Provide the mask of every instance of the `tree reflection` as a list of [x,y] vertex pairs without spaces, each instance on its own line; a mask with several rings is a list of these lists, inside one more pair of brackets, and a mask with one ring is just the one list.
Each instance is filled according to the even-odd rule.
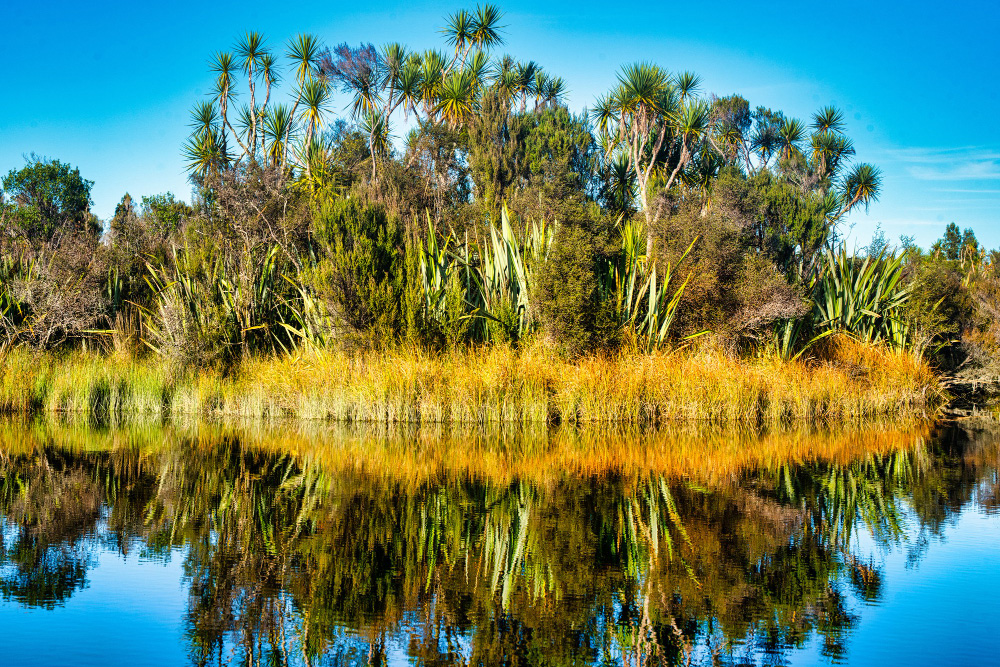
[[[0,471],[0,511],[4,518],[0,589],[5,597],[30,606],[58,605],[84,586],[97,549],[161,556],[182,548],[188,599],[185,624],[192,663],[261,665],[380,664],[401,653],[417,664],[618,664],[625,665],[778,663],[789,652],[816,637],[829,657],[844,657],[855,618],[849,592],[876,603],[884,586],[878,566],[853,549],[857,530],[866,530],[880,545],[910,543],[923,532],[933,532],[975,497],[983,504],[996,503],[998,439],[944,432],[929,440],[921,432],[852,459],[835,456],[801,464],[719,461],[714,475],[673,475],[662,469],[553,474],[543,477],[474,475],[469,468],[421,472],[359,464],[346,443],[323,450],[283,446],[238,429],[108,431],[19,426],[19,440],[8,429]],[[539,445],[517,445],[535,456],[566,460],[562,444],[548,440]]]
[[40,451],[18,463],[16,470],[8,465],[0,491],[0,504],[3,508],[2,533],[0,544],[0,594],[27,606],[50,608],[64,601],[87,584],[87,571],[91,561],[91,548],[87,537],[93,533],[101,512],[101,492],[82,464],[72,456]]

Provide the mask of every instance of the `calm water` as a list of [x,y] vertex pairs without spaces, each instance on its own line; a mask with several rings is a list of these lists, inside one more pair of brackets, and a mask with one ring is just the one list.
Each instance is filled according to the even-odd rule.
[[973,665],[1000,664],[1000,429],[987,424],[828,433],[577,433],[540,430],[523,434],[225,428],[209,426],[101,428],[83,424],[0,423],[0,665],[73,665],[610,664]]

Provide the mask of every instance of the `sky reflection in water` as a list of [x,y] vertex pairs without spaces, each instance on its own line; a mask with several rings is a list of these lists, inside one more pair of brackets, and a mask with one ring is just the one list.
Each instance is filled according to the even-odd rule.
[[537,431],[521,435],[324,428],[302,433],[279,428],[163,427],[100,428],[83,425],[8,422],[0,425],[0,617],[4,665],[359,664],[751,664],[987,664],[996,659],[997,595],[1000,591],[1000,432],[988,426],[768,434],[687,431],[655,434]]

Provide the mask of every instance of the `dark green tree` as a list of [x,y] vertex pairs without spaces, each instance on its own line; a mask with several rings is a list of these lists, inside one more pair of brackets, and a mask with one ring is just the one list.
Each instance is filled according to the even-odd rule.
[[565,107],[557,107],[537,113],[518,114],[513,125],[522,145],[517,158],[519,176],[524,179],[540,178],[566,191],[589,192],[593,187],[597,166],[594,138],[587,118],[570,113]]
[[774,262],[783,271],[791,275],[800,259],[809,259],[825,245],[831,233],[831,227],[826,216],[822,198],[813,194],[807,193],[764,170],[747,179],[731,168],[721,175],[715,186],[715,199],[719,208],[750,235],[756,249]]
[[354,332],[383,343],[400,340],[406,333],[411,312],[412,290],[407,288],[415,282],[408,280],[410,269],[406,260],[406,245],[405,230],[399,219],[388,214],[383,206],[364,204],[353,198],[333,202],[317,212],[315,223],[317,237],[329,258],[320,264],[319,284],[326,294],[336,315]]
[[932,253],[940,254],[942,258],[953,261],[961,260],[964,254],[968,253],[977,254],[979,250],[979,244],[972,229],[968,227],[962,232],[956,223],[952,222],[947,226],[943,236],[932,245]]
[[717,128],[718,143],[725,156],[727,163],[738,165],[745,165],[747,170],[752,169],[751,154],[751,145],[749,131],[753,122],[753,115],[750,111],[748,100],[738,95],[733,95],[725,97],[713,99],[711,105],[711,113]]
[[90,214],[92,181],[82,178],[79,169],[56,159],[46,159],[33,154],[28,157],[26,166],[19,170],[12,170],[1,180],[5,196],[18,206],[14,224],[19,224],[22,233],[30,239],[46,241],[59,231],[86,231],[97,233],[98,221]]
[[599,273],[606,260],[599,227],[590,221],[571,221],[558,227],[548,259],[542,267],[536,280],[532,302],[543,333],[565,354],[573,356],[599,345],[612,345],[617,332],[611,312],[611,300],[601,299]]
[[141,215],[147,222],[151,230],[167,235],[177,231],[182,221],[193,214],[193,210],[184,202],[175,198],[172,193],[168,193],[142,197],[141,204]]
[[469,145],[468,152],[469,175],[473,183],[473,195],[493,217],[497,216],[514,177],[514,167],[516,143],[511,141],[509,126],[510,118],[510,105],[499,90],[490,90],[482,96],[479,110],[470,123],[468,130]]

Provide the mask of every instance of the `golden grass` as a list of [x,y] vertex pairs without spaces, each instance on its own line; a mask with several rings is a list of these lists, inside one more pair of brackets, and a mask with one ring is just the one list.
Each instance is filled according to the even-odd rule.
[[8,412],[85,412],[114,421],[138,415],[264,418],[289,417],[349,422],[414,423],[649,423],[692,420],[753,425],[805,421],[851,422],[934,413],[945,396],[932,370],[908,356],[842,339],[827,344],[823,361],[785,361],[775,358],[739,359],[707,347],[665,353],[592,356],[569,363],[539,346],[520,351],[499,347],[440,353],[409,349],[351,354],[340,350],[248,360],[227,375],[213,370],[175,374],[158,361],[79,353],[57,356],[15,350],[0,361],[0,410]]

